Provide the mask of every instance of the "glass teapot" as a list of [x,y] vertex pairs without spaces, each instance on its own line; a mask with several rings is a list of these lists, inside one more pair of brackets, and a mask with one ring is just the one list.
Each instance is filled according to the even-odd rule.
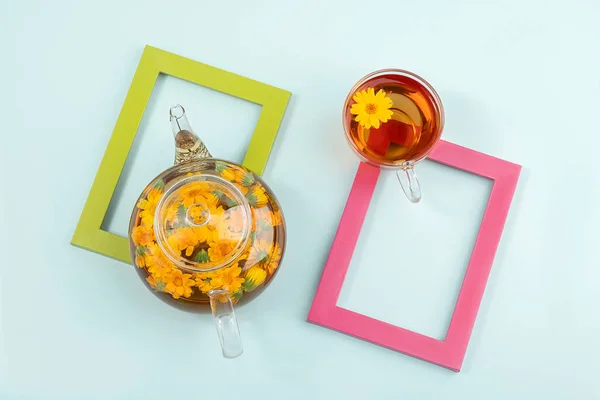
[[183,107],[178,105],[170,109],[171,126],[175,141],[175,165],[167,169],[150,182],[141,194],[132,212],[129,228],[130,253],[139,275],[150,289],[163,301],[179,309],[194,312],[212,310],[224,357],[233,358],[242,354],[241,340],[233,306],[249,302],[264,290],[276,274],[284,252],[286,231],[284,219],[279,203],[270,189],[259,176],[241,166],[228,161],[213,158],[204,144],[191,128]]

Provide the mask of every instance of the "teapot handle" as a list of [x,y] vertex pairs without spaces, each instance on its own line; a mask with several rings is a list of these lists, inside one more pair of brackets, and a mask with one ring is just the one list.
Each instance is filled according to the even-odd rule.
[[397,177],[406,196],[412,203],[418,203],[421,199],[421,187],[413,166],[412,164],[406,163],[402,168],[396,171]]
[[235,358],[241,355],[243,351],[239,329],[233,306],[229,292],[225,290],[213,290],[208,293],[212,312],[216,325],[217,331],[220,341],[224,358]]

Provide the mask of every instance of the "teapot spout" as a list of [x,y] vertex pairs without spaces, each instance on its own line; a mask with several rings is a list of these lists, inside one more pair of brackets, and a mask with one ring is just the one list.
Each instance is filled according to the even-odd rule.
[[180,105],[177,105],[170,108],[170,117],[171,127],[174,137],[176,150],[175,151],[175,165],[183,162],[205,158],[212,158],[212,156],[203,142],[193,131],[190,125],[184,108]]

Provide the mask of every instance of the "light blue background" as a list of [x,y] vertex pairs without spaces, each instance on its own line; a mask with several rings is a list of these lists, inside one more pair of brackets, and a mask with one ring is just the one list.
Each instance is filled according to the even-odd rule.
[[[600,252],[600,180],[596,154],[600,145],[596,118],[600,109],[599,3],[595,1],[322,1],[285,2],[277,1],[2,1],[0,8],[0,169],[3,173],[0,222],[0,399],[156,399],[161,398],[340,399],[344,398],[417,399],[600,399],[597,359],[600,355]],[[184,314],[161,303],[141,284],[132,267],[68,245],[143,49],[146,43],[289,90],[293,94],[264,177],[278,195],[288,219],[289,244],[279,276],[265,294],[238,312],[246,353],[237,360],[222,359],[210,316]],[[347,91],[362,75],[385,66],[413,70],[428,79],[440,93],[448,113],[444,139],[524,165],[523,172],[460,374],[305,322],[358,162],[343,139],[340,110]],[[382,176],[339,301],[339,305],[436,337],[444,336],[491,182],[426,161],[419,168],[425,197],[421,205],[408,204],[390,173]],[[215,154],[240,161],[259,112],[259,107],[171,78],[163,78],[154,92],[106,225],[111,232],[124,233],[132,203],[144,184],[173,161],[166,108],[176,101],[187,106],[192,124]]]

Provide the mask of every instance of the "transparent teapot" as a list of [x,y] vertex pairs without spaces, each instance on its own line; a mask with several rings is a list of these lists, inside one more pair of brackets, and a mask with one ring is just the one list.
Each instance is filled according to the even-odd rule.
[[213,158],[204,144],[191,128],[183,108],[179,105],[170,109],[171,125],[175,141],[175,164],[157,176],[142,192],[132,212],[129,228],[130,251],[138,273],[145,283],[161,300],[182,310],[197,312],[212,310],[224,356],[232,359],[242,354],[242,345],[233,306],[249,302],[264,290],[277,273],[284,252],[286,231],[283,215],[280,206],[271,190],[260,177],[244,167],[228,161]]

